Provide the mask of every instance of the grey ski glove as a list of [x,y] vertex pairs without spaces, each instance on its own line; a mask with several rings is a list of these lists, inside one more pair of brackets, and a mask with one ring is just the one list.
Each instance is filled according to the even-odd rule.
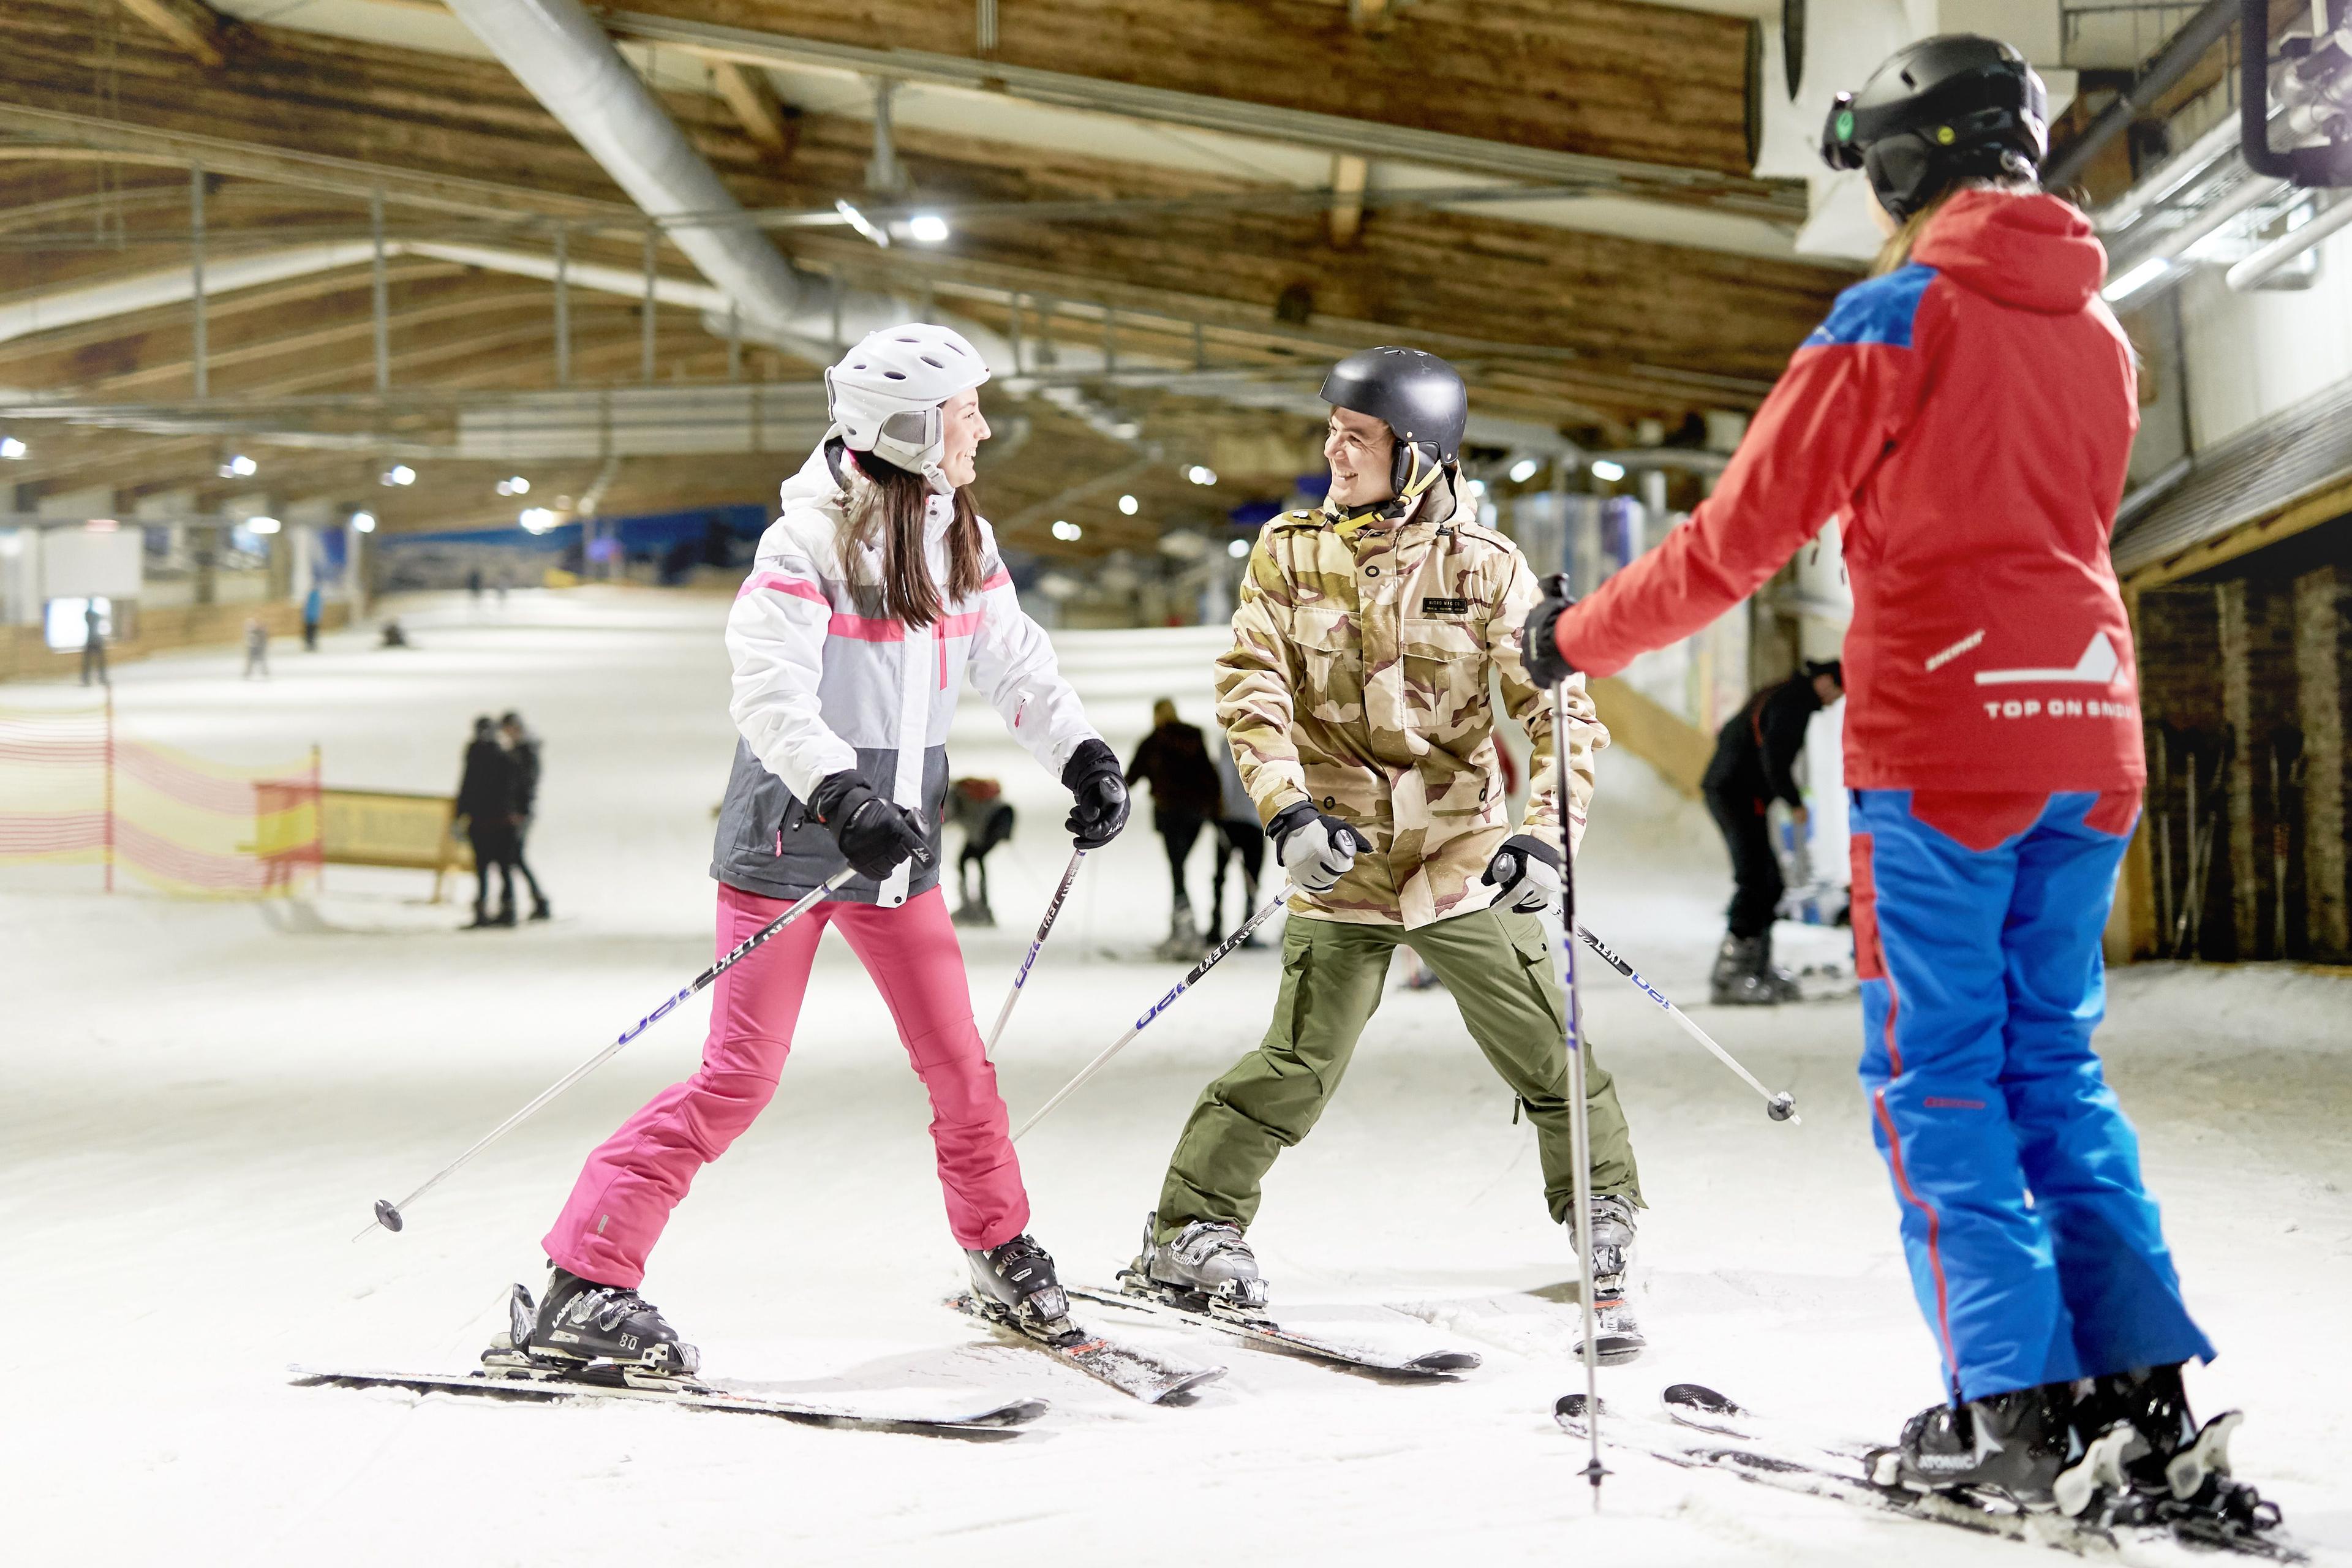
[[1290,880],[1305,890],[1318,894],[1328,892],[1351,868],[1358,854],[1370,851],[1370,842],[1356,828],[1338,817],[1318,811],[1310,802],[1299,801],[1281,810],[1267,826],[1267,833]]
[[1533,913],[1560,906],[1563,885],[1559,857],[1549,845],[1530,835],[1522,834],[1511,836],[1496,849],[1480,880],[1501,889],[1495,904],[1514,912]]

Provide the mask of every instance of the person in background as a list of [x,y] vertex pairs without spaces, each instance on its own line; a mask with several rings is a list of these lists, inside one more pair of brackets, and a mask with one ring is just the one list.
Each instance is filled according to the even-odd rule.
[[[516,923],[513,872],[518,855],[516,830],[516,772],[513,761],[499,741],[494,721],[486,714],[476,719],[455,804],[455,819],[463,822],[473,853],[478,884],[473,921],[464,929],[476,930],[492,926],[513,927]],[[499,874],[502,893],[497,915],[489,913],[489,879],[493,868]]]
[[[1223,929],[1223,897],[1228,864],[1238,859],[1242,876],[1241,900],[1236,921],[1245,921],[1256,905],[1264,858],[1265,837],[1255,805],[1243,784],[1229,741],[1221,728],[1208,748],[1220,783],[1220,802],[1215,825],[1219,837],[1215,850],[1211,917],[1206,941],[1213,946],[1222,940]],[[1255,931],[1242,944],[1249,949],[1263,945]]]
[[1908,45],[1832,108],[1822,147],[1832,167],[1864,171],[1887,242],[1870,277],[1845,289],[1791,359],[1706,500],[1664,540],[1578,604],[1549,596],[1526,618],[1526,655],[1537,682],[1609,674],[1710,624],[1753,593],[1832,517],[1840,520],[1853,596],[1843,770],[1852,798],[1853,925],[1862,994],[1861,1085],[1895,1199],[1916,1297],[1941,1361],[1946,1394],[1865,1461],[1879,1486],[1999,1491],[2026,1509],[2159,1508],[2259,1531],[2267,1507],[2229,1476],[2222,1446],[2236,1413],[2198,1425],[2185,1398],[2185,1367],[2215,1352],[2191,1314],[2126,1121],[2092,1043],[2105,1004],[2101,940],[2147,779],[2133,633],[2108,549],[2138,421],[2137,353],[2101,294],[2107,259],[2085,214],[2037,184],[2050,112],[2043,82],[2017,48],[1988,37],[1944,34]]
[[247,618],[244,630],[245,662],[241,679],[251,679],[257,672],[264,679],[268,679],[268,635],[265,624],[257,615]]
[[509,754],[514,774],[514,866],[525,880],[532,899],[531,921],[546,921],[551,917],[551,906],[529,865],[525,853],[528,837],[535,816],[535,802],[541,778],[541,744],[538,737],[527,730],[518,712],[509,710],[499,721],[499,737]]
[[1728,930],[1717,956],[1711,978],[1711,1001],[1717,1005],[1769,1005],[1801,999],[1796,980],[1771,962],[1771,931],[1785,884],[1768,824],[1768,805],[1777,798],[1794,810],[1801,833],[1807,812],[1794,773],[1812,715],[1843,696],[1842,664],[1808,662],[1799,675],[1758,692],[1721,727],[1712,759],[1702,780],[1703,794],[1730,854],[1736,889],[1728,909]]
[[945,819],[961,830],[962,842],[957,859],[959,906],[950,918],[958,925],[993,927],[996,923],[989,900],[986,856],[1013,836],[1017,815],[1010,802],[1003,799],[1001,783],[993,778],[967,777],[951,781],[948,796]]
[[1159,952],[1172,960],[1199,956],[1202,944],[1185,882],[1185,863],[1205,823],[1221,813],[1222,786],[1201,730],[1180,721],[1173,699],[1162,698],[1153,704],[1154,727],[1139,746],[1124,773],[1125,782],[1130,785],[1139,777],[1149,781],[1152,795],[1154,828],[1164,840],[1174,893],[1170,934]]
[[302,635],[306,652],[316,652],[323,609],[321,588],[314,581],[304,598],[302,616]]
[[379,648],[404,648],[411,646],[404,631],[397,617],[388,618],[383,625],[380,633]]
[[469,570],[467,579],[467,584],[470,598],[477,603],[480,601],[484,589],[484,575],[479,567]]
[[88,603],[84,609],[85,638],[82,653],[80,684],[86,687],[90,685],[94,672],[100,686],[111,685],[107,665],[103,616],[93,603]]

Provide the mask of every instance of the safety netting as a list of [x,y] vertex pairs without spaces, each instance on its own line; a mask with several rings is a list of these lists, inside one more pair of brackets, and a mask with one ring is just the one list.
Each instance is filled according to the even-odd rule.
[[225,763],[126,735],[118,729],[110,706],[55,710],[0,710],[0,867],[89,865],[102,868],[102,885],[111,891],[119,871],[160,892],[195,897],[255,898],[286,895],[309,887],[322,863],[317,752],[296,764],[259,767]]

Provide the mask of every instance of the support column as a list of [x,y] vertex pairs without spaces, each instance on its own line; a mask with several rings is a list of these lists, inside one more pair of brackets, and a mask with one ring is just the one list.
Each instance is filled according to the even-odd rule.
[[2352,962],[2352,887],[2347,887],[2345,734],[2347,640],[2344,621],[2352,586],[2344,569],[2328,565],[2302,575],[2294,583],[2294,646],[2300,727],[2304,734],[2303,835],[2306,891],[2305,911],[2311,958],[2325,962]]
[[208,396],[208,331],[205,274],[205,178],[201,163],[190,163],[190,196],[192,294],[192,358],[194,396],[201,400]]

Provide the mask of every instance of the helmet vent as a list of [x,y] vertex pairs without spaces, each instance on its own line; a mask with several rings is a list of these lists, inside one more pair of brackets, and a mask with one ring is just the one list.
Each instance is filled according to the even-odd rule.
[[896,381],[903,381],[907,379],[905,374],[896,371],[885,371],[884,374],[888,379]]

